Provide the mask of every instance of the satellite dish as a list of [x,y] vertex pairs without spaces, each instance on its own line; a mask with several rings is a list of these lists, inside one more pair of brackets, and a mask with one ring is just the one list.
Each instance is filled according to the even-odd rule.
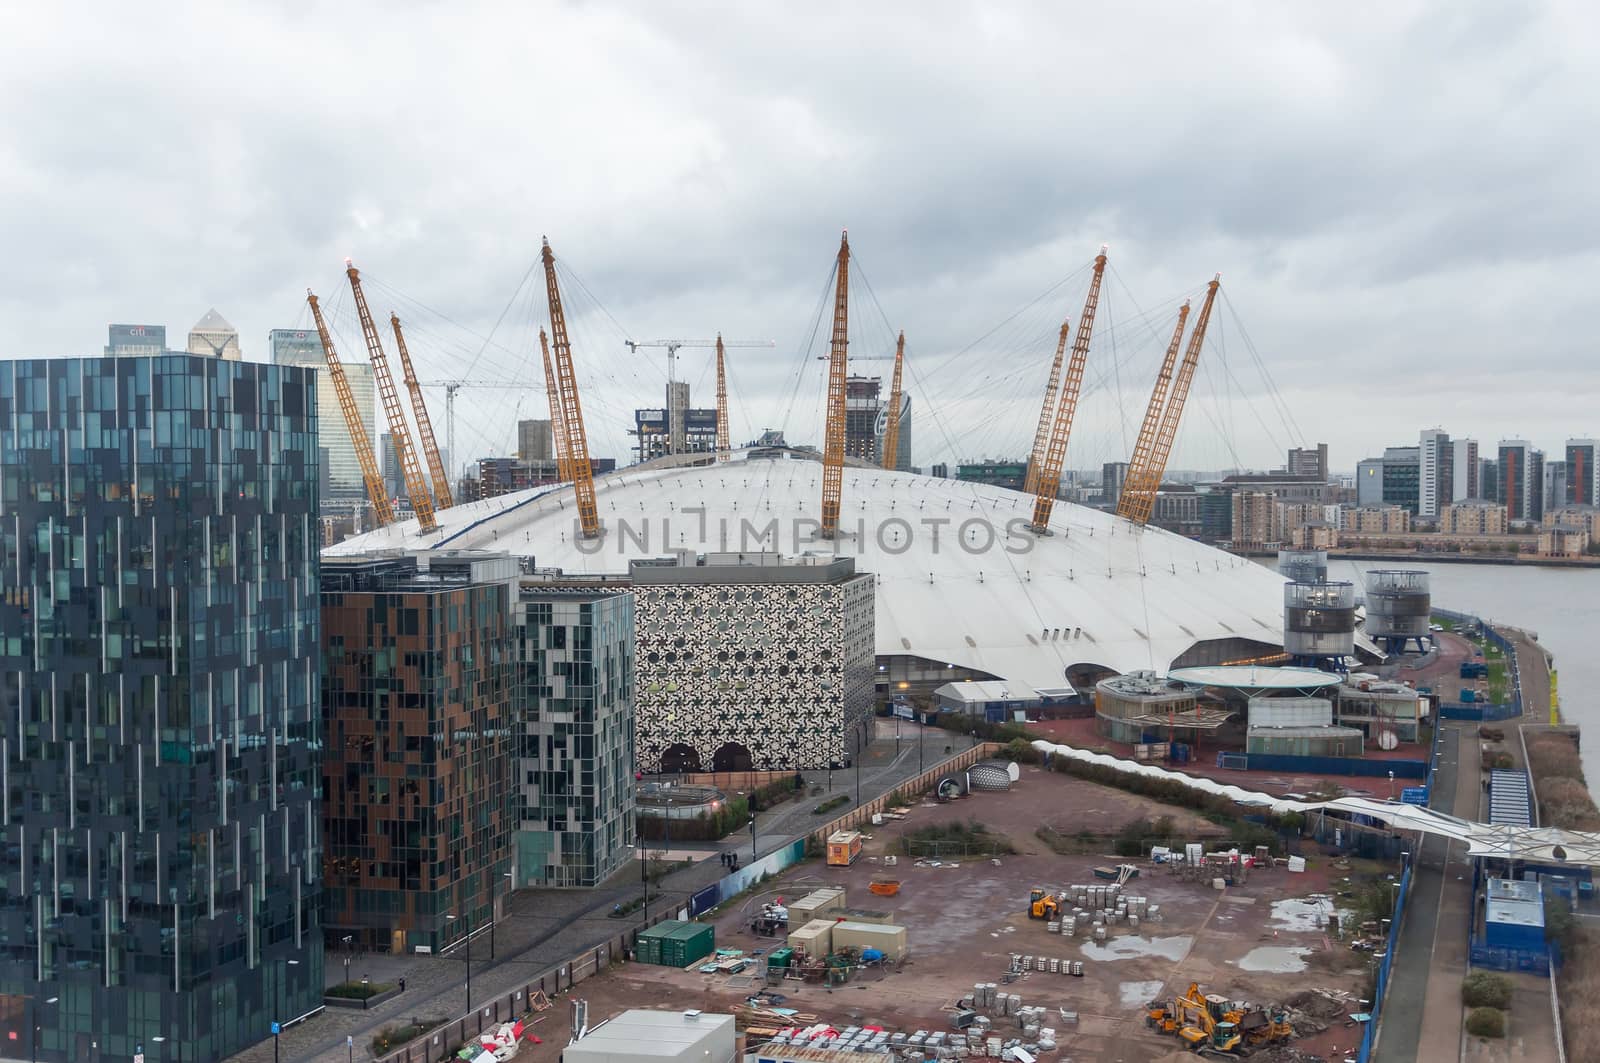
[[1394,731],[1385,729],[1378,735],[1378,744],[1380,749],[1386,751],[1391,751],[1397,748],[1399,744],[1399,740],[1397,735]]

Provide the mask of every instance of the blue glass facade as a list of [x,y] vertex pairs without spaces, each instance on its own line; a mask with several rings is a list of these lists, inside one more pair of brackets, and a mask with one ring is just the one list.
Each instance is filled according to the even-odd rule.
[[130,1060],[141,1047],[149,1063],[217,1060],[269,1036],[271,1023],[303,1015],[320,1003],[324,981],[320,905],[317,449],[315,378],[307,369],[186,356],[0,361],[0,826],[0,1054],[28,1058],[36,1037],[39,1060]]

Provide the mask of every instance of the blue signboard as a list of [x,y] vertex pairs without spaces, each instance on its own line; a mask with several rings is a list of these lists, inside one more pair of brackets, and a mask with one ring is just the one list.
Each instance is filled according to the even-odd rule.
[[1400,799],[1402,803],[1426,807],[1428,803],[1428,786],[1408,787],[1402,789]]

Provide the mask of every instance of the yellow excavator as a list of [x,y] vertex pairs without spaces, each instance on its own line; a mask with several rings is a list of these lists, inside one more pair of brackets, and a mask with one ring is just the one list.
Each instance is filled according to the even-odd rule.
[[1169,1001],[1152,1003],[1146,1013],[1146,1024],[1161,1033],[1176,1036],[1189,1048],[1199,1054],[1236,1058],[1259,1046],[1287,1041],[1295,1035],[1285,1013],[1274,1013],[1266,1009],[1246,1009],[1220,995],[1202,994],[1198,983],[1191,983],[1182,995]]
[[1061,909],[1059,903],[1052,892],[1040,887],[1036,887],[1031,890],[1028,914],[1031,919],[1055,920],[1059,918]]

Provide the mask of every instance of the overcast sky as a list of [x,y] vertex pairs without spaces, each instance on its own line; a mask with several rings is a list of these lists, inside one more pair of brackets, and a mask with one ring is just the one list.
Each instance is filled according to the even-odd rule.
[[[827,320],[809,343],[843,226],[871,288],[855,285],[851,356],[888,353],[894,329],[906,330],[916,463],[1027,452],[1059,321],[1080,310],[1089,260],[1107,242],[1112,264],[1069,466],[1126,457],[1178,303],[1221,270],[1225,290],[1172,467],[1273,466],[1290,443],[1329,441],[1337,469],[1434,425],[1487,442],[1520,434],[1553,451],[1567,435],[1600,435],[1595,334],[1600,13],[1585,3],[1316,5],[1252,4],[341,4],[39,5],[8,10],[0,40],[0,318],[9,357],[98,354],[108,321],[166,324],[173,347],[210,306],[238,326],[247,358],[264,359],[269,328],[305,326],[308,285],[336,310],[345,358],[359,357],[340,268],[349,254],[371,279],[374,310],[414,320],[422,376],[542,384],[534,330],[547,320],[541,287],[519,289],[547,233],[564,268],[592,451],[621,456],[633,406],[659,404],[665,359],[624,349],[623,337],[774,339],[776,348],[731,351],[734,436],[782,426],[793,443],[819,440]],[[543,389],[466,389],[457,410],[460,457],[511,449],[514,417],[542,414]],[[680,364],[700,406],[713,404],[708,351],[684,350]]]

